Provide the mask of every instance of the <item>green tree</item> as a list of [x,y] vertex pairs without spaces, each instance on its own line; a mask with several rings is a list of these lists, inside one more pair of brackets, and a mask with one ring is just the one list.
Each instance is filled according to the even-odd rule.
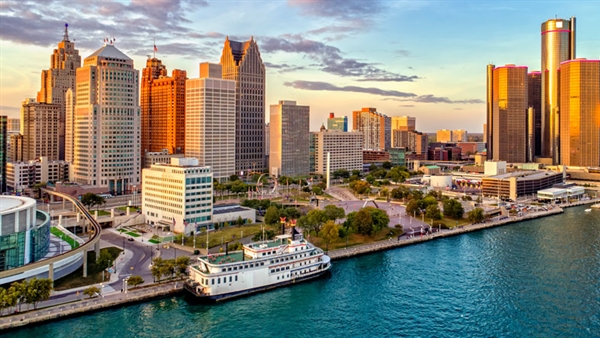
[[238,176],[234,174],[235,175],[230,175],[229,180],[231,182],[238,181],[239,179],[239,177]]
[[346,219],[343,224],[343,226],[347,233],[354,232],[356,232],[355,222],[354,222],[357,212],[352,212],[346,215]]
[[25,302],[29,304],[33,304],[35,310],[40,301],[48,300],[52,289],[52,281],[49,279],[40,279],[34,278],[26,282],[26,293]]
[[360,170],[353,170],[352,172],[352,176],[356,176],[360,177],[361,175],[361,174]]
[[100,290],[98,287],[94,286],[91,286],[83,290],[83,294],[88,296],[90,298],[100,294]]
[[175,267],[175,271],[178,277],[179,277],[186,274],[186,270],[190,264],[190,260],[189,256],[178,256],[174,262]]
[[356,214],[354,218],[354,227],[357,231],[357,233],[364,235],[368,235],[370,236],[373,232],[373,220],[370,212],[365,208],[361,208]]
[[276,224],[280,222],[280,212],[278,208],[274,206],[270,206],[266,211],[265,215],[264,220],[267,225],[271,225]]
[[349,188],[359,194],[365,194],[370,192],[371,191],[370,184],[367,182],[359,180],[354,180],[356,181],[352,181],[349,185]]
[[350,173],[348,170],[344,169],[339,169],[333,172],[333,178],[337,179],[338,178],[346,178],[346,179],[350,177]]
[[106,202],[104,198],[100,196],[93,193],[87,193],[82,196],[81,203],[89,209],[94,208],[92,207],[102,205]]
[[392,163],[389,161],[387,161],[383,163],[382,166],[383,168],[388,170],[392,168]]
[[321,187],[317,186],[313,186],[312,188],[312,192],[316,195],[322,195],[323,193],[323,189]]
[[280,213],[280,217],[286,217],[287,220],[296,219],[298,219],[301,215],[297,208],[293,207],[287,207]]
[[406,213],[411,216],[416,216],[421,214],[421,210],[419,207],[419,200],[411,199],[406,206]]
[[345,213],[344,208],[338,207],[334,205],[331,204],[324,207],[324,211],[326,215],[329,220],[336,221],[337,219],[341,219],[345,217]]
[[24,302],[25,304],[25,300],[27,296],[27,282],[25,281],[23,282],[14,282],[12,283],[10,288],[8,289],[12,289],[12,293],[15,295],[17,303],[18,311],[21,311],[21,307]]
[[33,184],[32,190],[37,193],[38,197],[36,198],[41,199],[42,197],[42,188],[46,188],[47,184],[46,182],[40,182],[42,183],[38,183],[34,185]]
[[444,214],[444,216],[450,217],[454,219],[463,219],[464,209],[462,205],[458,200],[452,199],[448,199],[443,202]]
[[371,174],[367,175],[365,179],[368,183],[372,185],[375,181],[375,177]]
[[236,222],[236,225],[240,226],[244,225],[244,219],[240,216],[239,216]]
[[388,227],[390,221],[389,217],[385,211],[375,208],[371,207],[367,207],[363,209],[366,209],[371,215],[372,221],[373,233],[377,233],[378,232],[382,229]]
[[395,182],[404,182],[407,178],[411,177],[410,176],[409,172],[405,170],[405,167],[401,167],[397,166],[392,168],[387,172],[386,177],[390,179]]
[[469,221],[473,223],[477,223],[483,221],[485,218],[485,213],[483,209],[481,208],[475,208],[468,213],[468,217]]
[[375,163],[372,163],[369,168],[369,170],[370,172],[376,170],[377,170],[378,167],[377,166]]
[[442,219],[442,216],[439,208],[437,204],[430,204],[432,205],[428,205],[425,211],[425,216],[429,218],[434,220],[438,220]]
[[104,251],[101,251],[99,256],[96,262],[96,266],[97,266],[103,270],[111,266],[114,259],[111,254],[106,250],[102,250]]
[[326,244],[326,251],[328,251],[328,245],[333,242],[337,241],[339,238],[339,226],[332,220],[328,220],[323,226],[323,228],[321,232],[321,236],[324,241]]
[[144,283],[144,279],[141,276],[135,275],[134,276],[130,276],[127,280],[127,285],[132,287],[133,288]]
[[162,275],[162,270],[164,265],[164,261],[161,257],[157,257],[153,259],[153,263],[151,267],[151,273],[154,279],[154,282],[160,282]]

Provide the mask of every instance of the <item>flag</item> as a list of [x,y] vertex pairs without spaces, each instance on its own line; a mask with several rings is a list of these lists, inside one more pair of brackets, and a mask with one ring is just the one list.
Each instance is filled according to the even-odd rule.
[[157,49],[157,47],[158,46],[154,45],[154,52],[155,52],[159,51]]

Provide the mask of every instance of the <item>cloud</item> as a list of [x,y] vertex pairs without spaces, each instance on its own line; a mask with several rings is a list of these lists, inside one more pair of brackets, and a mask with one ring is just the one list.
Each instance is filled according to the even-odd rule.
[[[203,48],[190,42],[190,37],[198,39],[209,38],[222,38],[222,34],[211,32],[201,36],[183,25],[192,22],[186,17],[193,8],[209,5],[205,0],[132,0],[128,4],[115,0],[96,1],[80,0],[65,1],[61,0],[45,0],[42,7],[38,1],[25,0],[21,1],[8,0],[1,3],[0,22],[1,39],[27,45],[52,46],[62,39],[64,23],[69,23],[69,39],[76,42],[77,48],[98,49],[105,38],[116,38],[118,42],[126,41],[127,51],[133,51],[137,55],[143,55],[152,51],[152,40],[156,38],[158,47],[160,42],[168,40],[177,50],[172,52],[165,48],[161,48],[161,53],[191,56]],[[187,44],[188,48],[182,45],[178,46],[178,43]]]
[[290,53],[296,53],[303,54],[312,60],[316,61],[319,68],[323,71],[332,74],[345,77],[361,77],[360,81],[404,82],[419,79],[415,75],[409,76],[393,73],[378,67],[372,63],[366,62],[351,58],[346,58],[342,56],[342,51],[337,47],[317,41],[304,38],[298,35],[284,35],[280,37],[264,37],[260,42],[260,49],[268,53],[274,53],[280,51]]
[[279,73],[284,73],[296,71],[305,69],[305,67],[303,66],[294,66],[286,64],[274,64],[270,62],[263,62],[265,66],[268,70],[269,68],[273,69],[277,69]]
[[394,90],[384,90],[377,88],[369,87],[371,88],[353,86],[349,86],[339,87],[329,83],[324,82],[310,81],[302,81],[287,82],[284,83],[284,86],[305,90],[322,91],[332,91],[353,92],[364,93],[383,96],[404,98],[417,96],[416,94],[396,91]]
[[463,108],[454,108],[454,110],[463,110]]
[[[290,87],[303,90],[324,91],[331,91],[354,92],[384,96],[387,97],[381,100],[385,101],[390,100],[394,101],[407,102],[432,103],[472,104],[477,104],[484,103],[481,99],[459,100],[451,100],[445,97],[437,97],[431,94],[425,95],[419,95],[412,93],[403,92],[392,90],[387,90],[371,87],[348,86],[340,87],[326,82],[308,81],[297,80],[299,81],[285,82],[284,86]],[[407,107],[414,105],[406,105]]]
[[301,8],[301,13],[305,15],[325,18],[329,20],[332,19],[348,23],[348,22],[358,24],[362,26],[366,26],[372,24],[373,20],[383,11],[382,1],[374,0],[365,1],[361,0],[289,0],[287,4]]
[[20,112],[21,107],[7,106],[2,106],[4,105],[0,106],[0,111],[16,112]]
[[401,50],[401,49],[399,50],[395,50],[394,53],[399,56],[406,57],[410,56],[410,51],[406,50]]

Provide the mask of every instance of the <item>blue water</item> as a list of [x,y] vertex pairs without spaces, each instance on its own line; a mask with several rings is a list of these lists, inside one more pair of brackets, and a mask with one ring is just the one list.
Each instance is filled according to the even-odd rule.
[[600,337],[600,211],[586,213],[579,207],[568,209],[564,214],[364,256],[335,262],[330,278],[280,289],[216,305],[197,305],[182,297],[169,298],[107,311],[10,332],[11,337],[305,337]]

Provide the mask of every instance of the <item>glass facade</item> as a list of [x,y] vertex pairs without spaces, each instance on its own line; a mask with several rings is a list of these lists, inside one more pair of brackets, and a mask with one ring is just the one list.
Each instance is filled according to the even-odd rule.
[[8,120],[7,116],[0,116],[0,194],[6,191],[6,174],[7,152],[7,141],[8,143],[7,126]]
[[[0,271],[3,271],[22,266],[27,263],[38,261],[48,253],[50,238],[50,219],[49,215],[40,211],[36,211],[36,226],[29,231],[22,231],[5,235],[0,237]],[[26,261],[26,255],[29,255],[28,259]]]

